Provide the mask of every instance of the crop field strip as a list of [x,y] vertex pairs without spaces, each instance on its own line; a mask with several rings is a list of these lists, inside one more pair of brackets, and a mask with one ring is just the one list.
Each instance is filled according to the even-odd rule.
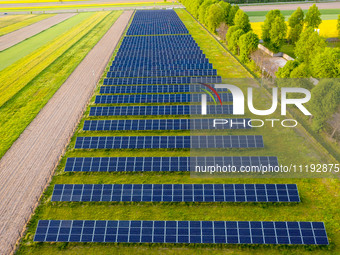
[[55,184],[51,201],[62,201],[87,202],[91,201],[102,202],[300,202],[297,186],[293,184],[201,184],[63,184]]
[[68,220],[40,220],[34,240],[42,242],[91,242],[160,243],[212,243],[219,244],[223,243],[236,244],[307,244],[328,245],[328,240],[323,222],[301,222],[241,221],[110,221],[78,220],[74,221]]
[[67,13],[65,14],[58,14],[30,25],[8,34],[4,35],[0,37],[0,51],[2,51],[15,45],[26,39],[31,37],[57,24],[62,22],[75,15],[74,13]]
[[[191,99],[196,97],[198,102],[199,94],[168,95],[164,93],[183,93],[199,92],[199,85],[189,86],[198,83],[221,83],[221,78],[214,73],[198,71],[207,68],[212,70],[208,59],[178,54],[170,54],[168,58],[161,58],[151,52],[165,51],[169,48],[176,49],[176,46],[166,47],[161,46],[174,35],[174,41],[183,36],[175,33],[186,33],[184,40],[193,41],[188,32],[182,30],[182,23],[173,11],[137,11],[118,52],[100,89],[100,94],[131,93],[163,93],[150,95],[119,95],[97,96],[94,103],[108,104],[155,103],[160,104],[171,103],[171,105],[90,107],[89,116],[116,116],[137,115],[141,116],[164,115],[180,115],[201,114],[200,105],[172,105],[175,101],[169,98]],[[169,221],[46,221],[39,221],[34,240],[40,242],[89,242],[210,243],[277,244],[307,244],[328,245],[328,240],[324,224],[320,222],[259,222]],[[56,184],[51,201],[78,202],[202,202],[301,202],[296,184],[146,184]],[[68,158],[64,172],[169,172],[174,171],[181,172],[190,171],[191,164],[201,164],[212,163],[231,164],[237,166],[278,165],[277,157],[258,157],[82,157]],[[249,148],[264,147],[263,139],[261,135],[231,136],[99,136],[75,137],[75,149],[130,149],[213,148],[227,147],[238,148]],[[91,119],[84,122],[83,131],[166,130],[174,130],[181,129],[181,121],[188,130],[189,123],[196,123],[199,129],[204,129],[202,119],[126,120],[101,120]],[[208,114],[231,113],[232,105],[208,105]],[[116,224],[115,233],[107,234],[107,224]],[[182,76],[188,66],[193,77]],[[221,96],[232,102],[231,94],[225,93]],[[173,29],[170,29],[173,13],[176,16]],[[139,48],[137,57],[128,57],[134,54],[133,48]],[[199,48],[196,43],[188,43],[191,48]],[[97,222],[102,228],[95,233]],[[74,222],[78,229],[72,234]],[[153,33],[158,33],[164,36],[149,36]],[[168,19],[168,26],[160,27]],[[222,128],[232,129],[230,124]],[[179,235],[180,230],[189,233]],[[215,233],[215,227],[224,229],[219,230]],[[196,54],[204,54],[197,49]],[[87,222],[87,230],[82,229]],[[243,122],[247,119],[234,119]],[[195,72],[203,76],[194,76]],[[146,25],[142,26],[143,17]],[[143,48],[148,51],[143,55]],[[126,49],[130,54],[123,54]],[[53,230],[48,230],[51,223]],[[150,228],[144,232],[143,227]],[[175,229],[167,230],[168,226]],[[153,229],[156,223],[158,229]],[[171,13],[168,18],[166,13]],[[193,59],[204,59],[199,61]]]
[[[26,18],[22,17],[20,17],[12,19],[12,22],[8,22],[5,26],[1,25],[0,26],[0,36],[10,33],[17,30],[35,23],[53,16],[56,14],[42,14],[40,15],[13,15],[16,16],[27,16]],[[0,19],[1,24],[2,23],[6,23],[7,22],[3,22],[3,19]]]
[[[94,79],[99,80],[100,74],[109,61],[108,52],[112,53],[131,16],[132,12],[124,12],[120,17],[121,11],[109,13],[108,19],[88,34],[91,38],[84,37],[79,43],[85,53],[77,67],[68,78],[66,83],[61,87],[24,132],[12,147],[0,161],[1,173],[1,200],[3,204],[0,209],[1,226],[0,233],[0,253],[8,254],[12,251],[20,233],[31,214],[43,188],[46,184],[75,127],[95,87]],[[93,76],[88,70],[94,70],[97,75]],[[90,52],[89,45],[94,47]],[[89,43],[85,47],[83,42]],[[75,51],[78,57],[80,52]],[[72,54],[72,60],[76,56]]]
[[247,157],[242,157],[81,157],[67,158],[65,168],[65,172],[189,172],[192,165],[234,165],[238,171],[243,166],[252,166],[267,165],[278,166],[278,162],[277,157]]

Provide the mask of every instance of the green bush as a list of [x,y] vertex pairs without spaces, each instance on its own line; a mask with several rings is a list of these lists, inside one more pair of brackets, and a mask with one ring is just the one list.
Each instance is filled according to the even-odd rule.
[[249,57],[251,53],[255,51],[258,47],[259,41],[258,35],[251,31],[250,31],[240,37],[239,40],[240,56],[241,62],[246,63],[248,63],[250,59]]

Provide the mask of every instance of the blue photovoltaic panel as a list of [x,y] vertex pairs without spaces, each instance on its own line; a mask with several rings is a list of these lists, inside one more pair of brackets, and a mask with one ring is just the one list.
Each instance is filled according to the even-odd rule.
[[245,156],[239,157],[233,156],[235,157],[86,157],[68,158],[65,167],[65,172],[147,172],[152,171],[156,172],[161,171],[168,171],[175,172],[182,171],[186,172],[190,171],[190,167],[196,165],[215,165],[235,167],[238,172],[241,166],[245,167],[250,166],[256,167],[263,166],[270,166],[275,167],[279,165],[278,162],[277,157],[255,156]]
[[124,85],[151,84],[161,84],[159,85],[166,84],[181,84],[202,83],[211,83],[215,84],[217,83],[221,83],[222,81],[220,76],[207,76],[203,77],[168,77],[146,78],[114,78],[104,79],[104,81],[103,85]]
[[300,202],[298,191],[296,184],[55,184],[51,201],[97,202],[101,201],[112,202]]
[[[113,94],[126,93],[130,94],[147,93],[176,93],[183,92],[181,93],[196,92],[200,92],[204,91],[201,89],[206,88],[206,87],[202,85],[135,85],[131,86],[126,85],[122,86],[102,86],[100,89],[100,93],[103,94]],[[217,88],[214,90],[221,92],[221,91],[226,92],[229,90],[225,89],[217,89]]]
[[122,71],[108,72],[107,74],[107,78],[114,78],[135,77],[154,77],[181,76],[216,76],[218,72],[214,69],[202,70],[185,70],[181,69],[183,70],[166,70],[144,71],[140,71],[142,70],[134,71]]
[[143,35],[164,34],[187,34],[188,31],[183,23],[177,15],[174,10],[137,10],[135,14],[131,24],[127,32],[127,35]]
[[[179,103],[202,102],[202,94],[137,94],[135,95],[100,95],[96,96],[95,103],[98,104],[106,104],[127,103],[131,104],[134,103]],[[222,102],[232,102],[233,98],[231,93],[221,93],[220,96]],[[211,97],[207,97],[207,102],[214,102]],[[217,98],[214,100],[218,100]]]
[[206,129],[210,130],[215,129],[249,129],[252,127],[247,124],[250,119],[224,119],[222,124],[214,124],[214,119],[145,119],[141,120],[85,120],[83,130],[88,131],[103,131],[134,130],[202,130]]
[[150,148],[154,149],[167,148],[260,148],[264,147],[262,136],[247,135],[249,136],[124,136],[94,137],[76,137],[75,149],[146,149]]
[[[142,116],[153,115],[196,115],[201,114],[201,105],[166,105],[162,106],[126,106],[104,107],[91,107],[89,116],[119,116],[138,115]],[[223,114],[232,114],[232,105],[207,105],[207,114],[214,115],[214,114],[218,115]]]
[[35,242],[106,242],[129,243],[214,243],[255,244],[293,244],[316,245],[327,245],[329,244],[325,227],[323,222],[288,222],[282,221],[278,222],[264,221],[105,221],[83,220],[39,220],[34,239]]
[[112,66],[110,67],[110,71],[147,71],[166,70],[175,70],[180,69],[178,70],[193,69],[212,69],[213,67],[211,63],[204,63],[202,64],[165,64],[161,65],[161,64],[156,65],[151,68],[148,69],[141,65],[142,66],[132,66],[118,67]]

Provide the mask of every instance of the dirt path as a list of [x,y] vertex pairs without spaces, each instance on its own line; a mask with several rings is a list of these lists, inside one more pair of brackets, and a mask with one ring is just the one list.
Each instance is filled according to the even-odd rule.
[[52,17],[40,21],[20,29],[7,34],[0,37],[0,51],[2,51],[18,43],[39,33],[65,20],[75,15],[75,13],[69,13],[65,14],[58,14]]
[[319,9],[339,9],[340,7],[340,2],[336,2],[318,3],[302,3],[304,2],[299,3],[295,2],[295,3],[275,4],[276,3],[270,4],[256,5],[252,5],[244,6],[240,5],[240,8],[245,11],[268,11],[276,9],[283,10],[296,10],[298,6],[299,7],[304,10],[307,9],[314,4],[316,4]]
[[131,16],[134,11],[125,11],[104,36],[85,58],[22,134],[0,161],[0,254],[8,254],[12,251],[40,197],[72,135],[101,76]]

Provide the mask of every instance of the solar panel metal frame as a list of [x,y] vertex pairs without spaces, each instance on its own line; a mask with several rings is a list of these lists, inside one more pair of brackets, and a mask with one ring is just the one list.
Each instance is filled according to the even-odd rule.
[[316,245],[327,245],[329,244],[324,222],[291,222],[279,221],[275,222],[267,221],[125,221],[65,220],[39,220],[34,239],[35,242],[107,242],[130,243],[203,243],[226,244],[293,244]]

